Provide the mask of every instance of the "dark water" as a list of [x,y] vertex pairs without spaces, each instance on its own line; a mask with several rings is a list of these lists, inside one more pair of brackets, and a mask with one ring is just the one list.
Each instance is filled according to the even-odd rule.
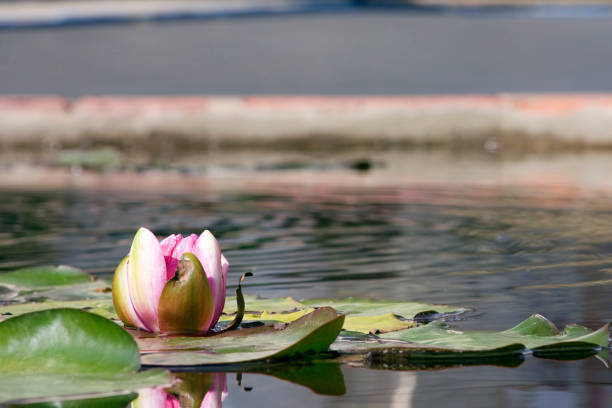
[[[46,192],[0,191],[0,270],[50,263],[74,265],[109,279],[117,263],[127,252],[135,230],[143,224],[161,236],[179,232],[184,234],[209,228],[216,234],[230,263],[229,282],[235,282],[242,273],[254,270],[256,276],[248,281],[244,291],[265,296],[292,296],[296,298],[362,296],[462,305],[475,310],[452,324],[459,328],[506,329],[537,311],[561,326],[576,322],[596,329],[612,318],[612,200],[605,197],[565,196],[555,199],[540,191],[492,188],[430,187],[348,189],[298,186],[284,189],[229,192],[205,190],[189,195],[142,194],[76,191]],[[318,396],[308,389],[267,376],[246,374],[241,381],[253,389],[238,387],[233,374],[228,374],[229,395],[223,406],[477,406],[524,407],[609,406],[612,402],[612,373],[594,358],[576,362],[558,362],[529,358],[519,368],[469,367],[427,371],[390,371],[342,367],[346,389],[345,396]]]

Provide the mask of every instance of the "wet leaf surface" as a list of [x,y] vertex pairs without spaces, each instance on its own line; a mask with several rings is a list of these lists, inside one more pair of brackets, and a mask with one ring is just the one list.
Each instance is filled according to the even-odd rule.
[[65,396],[105,394],[125,394],[145,387],[168,384],[170,380],[168,373],[158,370],[136,373],[140,366],[139,350],[136,343],[130,335],[117,325],[102,317],[76,309],[54,309],[22,315],[0,322],[0,401],[27,400],[42,400]]
[[340,332],[345,317],[338,314],[331,308],[321,308],[281,328],[267,326],[226,332],[217,336],[201,337],[162,337],[148,336],[138,331],[133,332],[141,350],[143,364],[154,366],[189,366],[233,364],[272,359],[282,359],[319,353],[327,351]]
[[[309,307],[300,302],[297,301],[290,297],[282,298],[262,298],[256,295],[245,295],[245,313],[250,314],[259,314],[265,311],[269,313],[287,313],[299,310],[308,309]],[[236,313],[237,309],[236,296],[232,296],[230,297],[226,297],[225,304],[223,311],[224,315],[232,315]]]
[[[355,331],[366,333],[381,333],[409,328],[415,325],[412,319],[421,313],[434,311],[437,318],[450,314],[458,314],[466,311],[467,309],[459,307],[439,305],[433,305],[424,303],[391,301],[355,298],[337,299],[309,299],[298,302],[291,298],[285,298],[265,299],[254,296],[246,296],[246,309],[250,312],[245,315],[243,321],[271,321],[290,322],[317,308],[329,306],[341,313],[346,315],[344,330]],[[227,299],[222,320],[232,320],[231,313],[236,310]]]
[[554,345],[560,351],[576,346],[576,343],[586,343],[590,349],[594,346],[608,347],[608,324],[596,331],[577,325],[568,325],[562,333],[554,325],[554,324],[541,315],[533,315],[513,328],[500,332],[476,331],[457,331],[450,328],[441,322],[435,322],[409,330],[382,334],[379,338],[386,339],[398,340],[452,350],[475,351],[481,351],[504,347],[514,344],[521,344],[526,348],[534,350],[545,346],[550,347]]
[[439,366],[461,364],[489,364],[509,366],[519,365],[530,351],[534,356],[561,360],[585,358],[596,354],[609,346],[609,328],[607,324],[595,331],[576,325],[568,325],[562,333],[549,320],[539,315],[534,315],[512,328],[501,332],[477,331],[456,331],[441,322],[436,322],[410,329],[381,334],[377,336],[342,336],[330,349],[341,353],[366,355],[365,365],[380,368],[407,368]]
[[111,299],[95,299],[91,300],[69,300],[65,301],[51,300],[46,300],[41,302],[14,304],[4,306],[0,306],[0,320],[6,319],[14,316],[18,316],[27,313],[57,308],[68,308],[81,309],[99,315],[108,319],[118,319],[113,307]]
[[33,288],[48,287],[64,285],[71,285],[88,282],[95,280],[93,276],[82,270],[74,267],[61,265],[62,266],[46,266],[27,268],[6,272],[0,274],[0,284],[5,284],[14,285],[23,288]]
[[395,301],[360,298],[347,298],[343,299],[308,299],[301,302],[307,306],[314,307],[329,306],[344,314],[356,316],[369,316],[382,315],[390,313],[409,319],[420,313],[427,311],[435,311],[442,314],[453,314],[465,312],[467,308],[453,306],[424,304],[426,303]]

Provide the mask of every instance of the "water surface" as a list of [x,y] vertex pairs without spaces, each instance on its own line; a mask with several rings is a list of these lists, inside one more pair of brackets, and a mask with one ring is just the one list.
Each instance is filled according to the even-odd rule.
[[[110,278],[118,261],[126,254],[136,228],[144,225],[160,235],[197,232],[209,227],[219,239],[230,266],[228,294],[232,294],[239,276],[246,271],[256,272],[244,288],[247,293],[300,298],[353,296],[413,300],[467,306],[474,310],[451,324],[460,329],[507,329],[533,313],[541,313],[560,326],[576,322],[596,329],[612,318],[612,200],[604,196],[553,196],[538,189],[455,185],[383,187],[323,187],[313,184],[267,189],[218,190],[204,185],[186,194],[109,192],[92,190],[26,191],[7,190],[0,192],[0,270],[44,264],[68,264],[81,267],[103,278]],[[228,375],[229,395],[223,406],[294,406],[477,406],[522,407],[609,406],[612,401],[612,382],[609,369],[593,358],[577,362],[557,362],[530,358],[519,368],[468,367],[439,370],[403,372],[342,367],[347,391],[343,396],[319,396],[302,387],[266,376],[247,374],[241,381],[253,389],[247,392]]]

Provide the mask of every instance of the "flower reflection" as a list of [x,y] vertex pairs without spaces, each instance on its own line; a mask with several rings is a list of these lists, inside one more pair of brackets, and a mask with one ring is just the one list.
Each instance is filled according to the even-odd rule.
[[228,393],[225,373],[174,373],[177,382],[170,388],[166,389],[156,388],[152,388],[140,391],[138,399],[132,402],[131,408],[221,408],[223,400],[227,397]]

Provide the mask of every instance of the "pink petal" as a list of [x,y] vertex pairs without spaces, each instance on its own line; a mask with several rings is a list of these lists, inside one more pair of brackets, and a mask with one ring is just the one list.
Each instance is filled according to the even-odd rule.
[[[175,274],[179,261],[183,254],[187,252],[193,252],[193,248],[198,238],[198,236],[194,234],[184,238],[179,234],[175,235],[176,238],[177,236],[176,243],[170,252],[164,252],[165,262],[166,260],[167,279],[171,279]],[[169,236],[160,243],[163,250],[163,242],[173,236]]]
[[178,259],[173,258],[172,254],[174,250],[177,246],[183,239],[181,234],[173,234],[165,238],[160,242],[160,246],[165,259],[167,275],[167,279],[173,278],[178,263]]
[[160,246],[164,257],[169,257],[172,253],[177,244],[182,240],[182,238],[181,234],[172,234],[160,241]]
[[177,263],[185,252],[193,252],[195,244],[198,238],[197,234],[191,234],[190,236],[183,238],[181,242],[174,248],[172,255],[173,258],[177,259]]
[[[168,401],[169,397],[176,400],[176,398],[167,394],[163,389],[159,388],[149,388],[140,390],[138,398],[132,402],[131,406],[135,408],[160,408],[173,407],[173,405],[168,405]],[[181,406],[177,405],[179,407]]]
[[168,394],[167,394],[164,408],[181,408],[180,402],[179,401],[175,396]]
[[200,236],[196,242],[194,253],[201,262],[208,279],[214,301],[215,309],[212,322],[208,329],[214,327],[222,312],[225,301],[225,284],[221,262],[221,250],[217,241],[210,231],[206,230]]
[[200,408],[221,408],[222,402],[227,396],[228,392],[227,393],[226,373],[214,373],[213,376],[211,387],[205,395]]
[[164,257],[159,242],[153,233],[147,229],[141,227],[136,234],[133,241],[129,256],[128,282],[130,295],[135,311],[148,330],[156,332],[159,330],[157,320],[159,299],[164,286],[167,280],[166,265]]

